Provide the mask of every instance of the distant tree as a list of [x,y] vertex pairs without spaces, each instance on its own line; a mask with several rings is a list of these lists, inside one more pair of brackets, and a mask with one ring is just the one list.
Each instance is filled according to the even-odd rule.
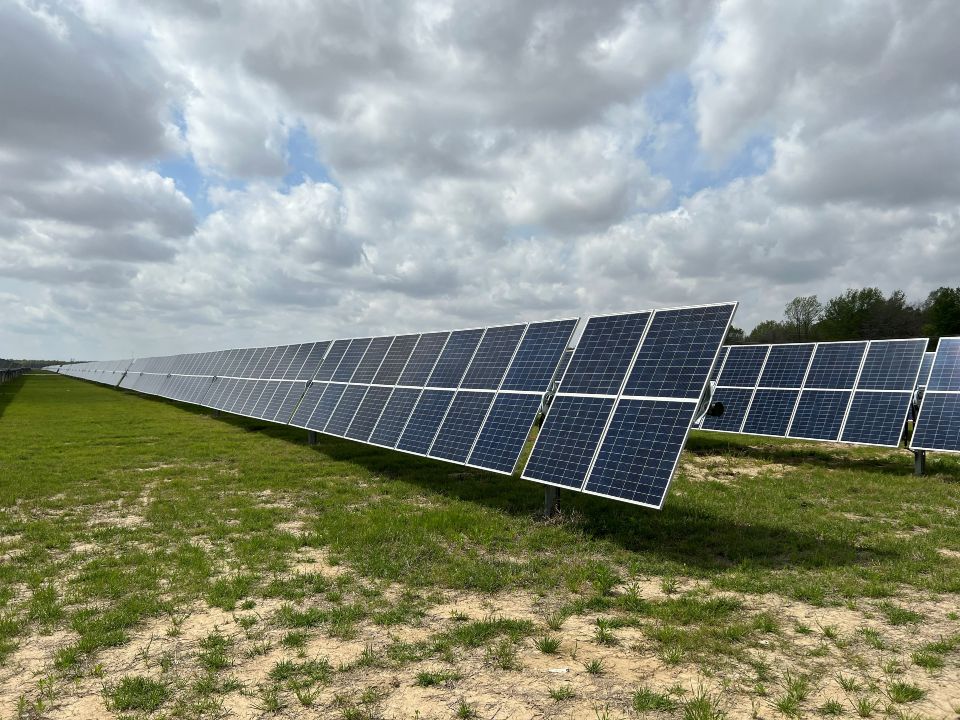
[[956,288],[941,287],[931,293],[921,307],[923,321],[922,326],[923,334],[938,340],[940,337],[960,335],[960,287]]
[[792,329],[783,323],[772,320],[768,320],[760,323],[756,326],[746,338],[746,342],[751,343],[782,343],[791,341]]
[[725,343],[729,345],[734,344],[743,344],[745,341],[745,331],[741,328],[731,326],[728,331]]
[[823,312],[823,307],[815,294],[810,296],[798,296],[788,303],[785,307],[784,313],[786,324],[792,327],[795,333],[795,341],[806,341],[811,339],[813,328]]

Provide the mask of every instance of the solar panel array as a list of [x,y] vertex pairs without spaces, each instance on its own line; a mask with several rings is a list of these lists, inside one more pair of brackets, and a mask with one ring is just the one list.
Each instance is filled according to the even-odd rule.
[[719,369],[715,369],[717,382],[714,400],[723,403],[726,412],[717,417],[705,416],[700,424],[704,430],[896,447],[900,442],[927,345],[926,339],[843,342],[729,346]]
[[4,369],[0,369],[0,384],[4,383],[17,377],[26,372],[28,368],[6,368]]
[[911,449],[960,452],[960,336],[940,339],[923,395],[911,442]]
[[526,479],[660,509],[700,399],[733,316],[737,303],[693,307],[647,311],[590,318],[566,369],[522,476]]
[[411,335],[339,340],[334,343],[290,422],[299,427],[419,455],[507,474],[512,473],[566,348],[577,325],[577,319],[562,320]]
[[131,363],[132,359],[101,361],[62,365],[59,373],[69,376],[87,380],[101,384],[116,387],[120,382]]

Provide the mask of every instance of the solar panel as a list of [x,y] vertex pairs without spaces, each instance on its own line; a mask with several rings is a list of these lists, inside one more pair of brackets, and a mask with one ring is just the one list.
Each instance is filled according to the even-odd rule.
[[461,463],[465,462],[473,446],[495,396],[495,392],[477,392],[461,391],[456,394],[429,451],[429,456]]
[[324,391],[306,424],[306,428],[318,431],[323,431],[332,414],[346,389],[346,385],[331,382],[327,384]]
[[840,441],[885,446],[898,446],[902,437],[907,414],[909,410],[913,391],[898,392],[864,391],[858,390],[854,395],[842,433]]
[[392,385],[396,384],[421,336],[417,335],[405,335],[396,337],[374,379],[374,384],[383,385]]
[[936,353],[934,352],[925,352],[918,377],[917,384],[918,387],[926,387],[929,378]]
[[722,403],[724,407],[723,415],[715,416],[706,415],[703,419],[701,427],[706,430],[729,432],[735,433],[739,432],[749,406],[753,390],[748,388],[726,387],[718,387],[714,393],[712,401]]
[[748,346],[730,346],[722,371],[719,376],[718,385],[728,387],[744,387],[753,388],[762,370],[769,346],[765,345],[750,345]]
[[440,425],[455,394],[452,390],[429,389],[423,391],[413,412],[410,417],[396,446],[398,450],[416,454],[425,455],[429,449]]
[[487,389],[496,390],[500,385],[506,371],[515,354],[526,329],[526,325],[510,325],[512,326],[495,327],[487,329],[475,352],[459,387],[470,389]]
[[800,393],[799,389],[772,389],[762,388],[756,390],[750,403],[749,412],[740,431],[747,434],[781,437],[785,436]]
[[960,336],[950,338],[940,338],[915,425],[910,447],[914,450],[930,450],[960,452]]
[[853,389],[867,346],[867,342],[818,343],[804,386],[806,388],[829,389]]
[[717,380],[729,350],[729,346],[723,346],[711,371],[710,380],[716,382]]
[[657,508],[661,506],[695,411],[718,355],[736,307],[735,303],[637,313],[616,317],[590,318],[554,400],[523,473],[524,478]]
[[597,395],[617,395],[622,385],[624,376],[634,355],[648,323],[651,312],[643,312],[634,314],[602,316],[590,318],[561,383],[559,391],[567,393],[585,393]]
[[347,386],[334,410],[330,415],[330,419],[323,429],[325,433],[338,436],[345,435],[367,391],[367,386],[351,384]]
[[397,385],[420,387],[425,386],[441,352],[450,336],[451,332],[435,332],[422,334],[401,375]]
[[837,440],[850,399],[851,391],[804,389],[801,394],[788,435],[794,438],[818,440]]
[[393,391],[370,437],[370,443],[390,448],[395,447],[402,433],[422,391],[418,388],[397,387]]
[[351,341],[331,379],[336,382],[346,382],[350,381],[369,345],[372,338],[356,338]]
[[[521,391],[544,392],[548,389],[554,373],[559,377],[565,368],[558,366],[577,324],[576,318],[530,324],[515,355],[501,387],[505,391]],[[567,363],[572,355],[572,351],[567,357]]]
[[784,388],[797,389],[801,388],[814,351],[816,347],[814,343],[798,344],[772,345],[766,360],[762,375],[758,381],[758,387],[767,388]]
[[342,340],[344,339],[333,342],[323,360],[319,365],[318,369],[314,378],[317,381],[328,381],[332,379],[335,372],[351,343],[351,340]]
[[459,386],[465,372],[484,333],[483,328],[456,331],[451,334],[426,384],[433,388],[451,388],[455,389]]
[[364,442],[368,441],[392,393],[392,388],[380,386],[371,386],[360,405],[346,433],[348,438]]
[[542,399],[538,394],[502,393],[497,394],[489,413],[478,436],[467,462],[468,465],[508,474],[512,474],[540,408]]
[[857,389],[870,390],[893,390],[912,391],[915,387],[920,367],[927,344],[927,339],[872,341],[869,346],[857,384]]
[[392,335],[388,337],[378,337],[373,339],[370,343],[359,365],[353,375],[351,382],[359,384],[372,382],[380,367],[394,339]]

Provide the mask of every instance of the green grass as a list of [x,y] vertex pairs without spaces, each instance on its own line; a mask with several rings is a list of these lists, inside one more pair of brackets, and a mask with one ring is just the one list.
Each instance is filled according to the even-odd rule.
[[[563,630],[568,617],[602,618],[582,647],[604,652],[628,652],[637,635],[665,665],[693,663],[713,672],[723,665],[749,667],[756,650],[810,640],[815,630],[769,611],[752,610],[733,594],[771,594],[813,605],[857,605],[885,624],[921,631],[929,618],[910,607],[912,597],[960,592],[960,563],[942,550],[960,551],[960,458],[931,453],[927,477],[914,478],[909,453],[873,449],[692,433],[683,462],[770,465],[771,472],[735,474],[731,483],[706,482],[680,472],[661,513],[565,492],[560,520],[538,521],[544,493],[536,484],[322,436],[317,447],[307,447],[303,431],[229,416],[59,377],[27,377],[0,386],[0,554],[0,663],[31,637],[68,630],[70,641],[56,650],[52,671],[68,679],[91,674],[105,652],[126,644],[150,619],[169,618],[167,634],[175,638],[184,619],[197,605],[259,619],[237,622],[250,637],[241,648],[225,631],[202,637],[190,659],[204,674],[169,703],[175,712],[214,703],[231,671],[260,642],[260,652],[282,649],[298,667],[313,658],[300,656],[314,639],[363,640],[364,627],[417,626],[439,593],[523,592],[552,599],[537,622],[500,617],[452,620],[423,640],[387,643],[370,655],[377,666],[398,667],[421,660],[455,663],[463,654],[483,654],[493,672],[519,667],[518,648],[532,644],[545,654],[571,654],[570,665],[584,664]],[[955,623],[940,643],[921,641],[895,649],[932,679],[957,662],[958,628]],[[332,682],[338,669],[294,673],[261,695],[263,705],[312,703],[313,684]],[[892,652],[879,631],[839,635],[826,625],[823,653]],[[802,689],[771,678],[769,702],[803,713],[817,712]],[[677,716],[708,717],[721,712],[709,694],[672,700]],[[293,568],[302,554],[322,551],[343,572],[339,578]],[[630,590],[636,579],[651,579],[662,594]]]
[[152,712],[160,708],[169,696],[169,690],[165,684],[156,680],[141,676],[129,676],[123,678],[117,685],[107,687],[104,691],[109,706],[117,712],[136,711]]

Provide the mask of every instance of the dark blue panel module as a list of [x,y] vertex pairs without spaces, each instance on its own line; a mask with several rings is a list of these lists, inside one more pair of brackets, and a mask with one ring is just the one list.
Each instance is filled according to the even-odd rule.
[[717,380],[728,352],[729,350],[729,346],[722,346],[710,374],[710,380],[715,382]]
[[893,390],[912,391],[915,387],[917,377],[927,343],[927,339],[915,339],[911,340],[880,340],[871,342],[857,384],[857,390]]
[[936,355],[930,377],[927,386],[927,390],[940,391],[960,391],[960,338],[941,338],[936,351]]
[[739,432],[742,423],[751,399],[752,390],[743,388],[735,388],[717,387],[712,400],[724,404],[724,415],[714,417],[708,415],[703,418],[701,429],[707,430],[733,432]]
[[789,437],[807,439],[834,441],[838,439],[841,426],[851,395],[851,391],[810,390],[806,388],[801,394],[789,433]]
[[254,377],[264,379],[273,377],[278,361],[279,363],[281,353],[280,348],[275,346],[266,349],[263,357],[256,367]]
[[308,388],[290,420],[289,424],[299,427],[306,427],[322,396],[327,387],[327,383],[313,383]]
[[480,432],[467,464],[509,474],[513,472],[522,451],[540,407],[542,399],[540,395],[505,393],[501,392],[497,396]]
[[453,390],[424,390],[420,397],[407,425],[396,447],[401,450],[419,454],[426,454],[430,447],[447,410],[455,394]]
[[[596,461],[584,488],[587,492],[657,508],[661,507],[695,411],[695,403],[673,401],[621,399],[616,408],[611,424],[603,439]],[[709,370],[708,366],[703,368],[704,379]]]
[[327,387],[306,425],[308,429],[319,431],[323,431],[346,389],[346,385],[330,383]]
[[392,387],[371,386],[358,409],[347,432],[346,437],[363,442],[367,442],[383,411],[392,393]]
[[799,396],[800,390],[780,389],[765,389],[761,388],[756,391],[750,406],[748,416],[742,430],[743,433],[784,437]]
[[394,448],[421,394],[421,390],[412,388],[396,388],[393,392],[370,437],[370,443]]
[[352,377],[368,347],[371,341],[371,338],[355,338],[351,343],[334,373],[332,380],[340,382],[348,382]]
[[270,382],[265,385],[263,390],[252,409],[251,416],[258,418],[263,418],[267,407],[273,396],[277,391],[280,385],[280,382]]
[[866,342],[841,342],[837,343],[822,343],[817,346],[804,387],[811,388],[838,389],[853,389],[854,385],[866,347]]
[[306,385],[299,383],[294,383],[290,381],[283,381],[278,383],[278,387],[263,412],[264,419],[275,422],[286,423],[289,418],[289,413],[285,416],[278,416],[285,403],[288,396],[293,388],[296,387],[302,392]]
[[556,396],[552,404],[523,473],[523,478],[570,488],[581,488],[608,418],[615,402],[613,398]]
[[728,352],[723,369],[719,377],[718,385],[723,386],[746,387],[754,387],[759,376],[765,359],[770,347],[766,345],[750,345],[748,346],[731,346]]
[[295,379],[303,381],[310,381],[314,379],[327,351],[331,344],[328,340],[317,343],[309,348],[307,356],[301,367],[298,370],[295,362],[291,367],[291,372],[295,369],[297,369],[296,374],[289,379]]
[[772,345],[757,386],[769,388],[791,388],[798,389],[802,387],[803,381],[815,347],[813,343],[804,344]]
[[465,462],[476,439],[494,397],[495,392],[458,392],[454,399],[429,452],[430,456],[460,463]]
[[859,390],[855,392],[841,438],[842,442],[862,443],[892,447],[899,446],[903,433],[913,394],[911,390],[900,392],[875,392]]
[[452,333],[438,360],[427,382],[427,386],[438,388],[457,388],[476,349],[484,333],[483,329],[456,331]]
[[[549,385],[569,343],[577,323],[575,319],[530,324],[526,332],[501,386],[501,390],[521,390],[543,392],[549,389]],[[558,374],[563,370],[557,370]]]
[[400,385],[421,387],[425,385],[450,334],[449,332],[435,332],[421,335],[413,352],[397,384]]
[[960,452],[960,394],[932,392],[928,391],[923,398],[920,412],[911,442],[911,449],[921,449]]
[[497,390],[524,334],[525,325],[508,326],[488,328],[476,350],[460,386],[469,389],[484,389]]
[[287,345],[278,347],[273,360],[271,371],[266,377],[273,379],[281,379],[285,378],[293,361],[299,346],[297,345]]
[[699,399],[721,345],[736,306],[729,304],[656,311],[641,345],[623,392],[624,395],[649,397]]
[[348,385],[324,430],[327,434],[343,436],[349,427],[367,391],[367,385]]
[[282,423],[287,423],[291,422],[293,413],[298,409],[301,400],[305,393],[306,387],[304,383],[292,383],[287,395],[280,402],[279,408],[275,414],[275,422]]
[[336,340],[332,345],[324,358],[317,371],[315,378],[318,381],[327,381],[331,379],[352,341],[350,340]]
[[628,314],[594,317],[589,319],[565,374],[560,387],[560,392],[617,395],[650,317],[650,312]]
[[917,384],[918,387],[925,387],[928,381],[932,368],[935,356],[935,352],[925,352],[918,377]]
[[389,350],[373,381],[375,384],[386,385],[392,385],[396,384],[413,351],[416,346],[420,335],[409,335],[397,336]]
[[354,383],[368,383],[372,382],[380,367],[393,341],[393,336],[374,338],[370,343],[364,355],[351,380]]

